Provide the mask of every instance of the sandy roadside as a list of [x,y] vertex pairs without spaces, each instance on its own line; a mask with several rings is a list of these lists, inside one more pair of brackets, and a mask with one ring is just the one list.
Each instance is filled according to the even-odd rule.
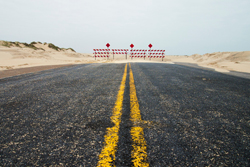
[[70,64],[66,64],[64,65],[54,65],[40,66],[30,67],[15,69],[8,70],[4,70],[0,71],[0,79],[3,78],[5,78],[19,75],[24,74],[37,72],[46,70],[59,68],[63,67],[74,66]]

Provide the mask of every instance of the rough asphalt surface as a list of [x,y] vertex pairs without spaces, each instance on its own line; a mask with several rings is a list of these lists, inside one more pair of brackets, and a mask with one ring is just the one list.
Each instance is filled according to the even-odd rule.
[[[102,149],[106,128],[113,126],[110,119],[124,71],[125,64],[87,64],[50,70],[8,78],[0,79],[0,166],[96,166],[98,162],[98,156]],[[144,126],[144,136],[147,143],[147,153],[150,166],[250,166],[250,80],[213,71],[172,64],[136,63],[131,63],[142,119],[146,122],[140,126]],[[129,71],[128,69],[123,105],[123,114],[121,120],[118,145],[115,165],[120,166],[131,166],[131,139],[130,132],[131,128],[129,98]]]

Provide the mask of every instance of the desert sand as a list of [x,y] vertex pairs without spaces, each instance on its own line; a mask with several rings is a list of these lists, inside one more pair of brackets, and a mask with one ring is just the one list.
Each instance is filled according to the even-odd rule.
[[69,49],[64,49],[56,50],[52,48],[48,47],[48,44],[37,43],[33,45],[40,49],[35,49],[19,44],[19,46],[2,46],[3,42],[4,41],[0,41],[0,71],[3,71],[17,69],[30,67],[45,66],[51,68],[52,65],[69,65],[91,63],[113,63],[136,62],[147,62],[168,63],[172,64],[177,63],[187,63],[196,64],[199,66],[213,68],[217,71],[223,72],[236,71],[241,72],[250,73],[250,51],[234,52],[221,52],[209,53],[202,55],[196,54],[189,56],[180,56],[166,55],[162,62],[162,58],[154,58],[150,60],[147,57],[145,60],[142,58],[135,58],[131,59],[128,55],[128,59],[125,59],[126,55],[114,55],[114,59],[112,54],[109,59],[105,58],[94,58],[92,53],[78,53],[73,50]]

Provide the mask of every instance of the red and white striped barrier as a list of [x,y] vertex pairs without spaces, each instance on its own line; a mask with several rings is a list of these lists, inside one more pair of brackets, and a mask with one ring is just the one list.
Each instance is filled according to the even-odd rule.
[[148,50],[148,58],[151,58],[149,59],[154,58],[162,58],[162,59],[166,56],[163,56],[165,53],[164,54],[165,50],[150,50],[152,49]]
[[93,56],[95,59],[98,58],[109,58],[110,57],[109,53],[110,55],[110,49],[93,49],[94,53],[93,51]]
[[113,54],[128,54],[125,52],[110,52]]
[[129,50],[127,49],[112,49],[113,52],[127,52]]
[[165,50],[155,49],[129,49],[131,50],[127,49],[93,49],[94,53],[93,53],[95,58],[109,58],[111,53],[112,55],[113,53],[113,58],[114,60],[114,55],[126,55],[126,59],[127,58],[127,54],[130,54],[131,59],[134,58],[144,58],[144,60],[147,56],[149,59],[153,58],[162,58],[162,61],[164,57],[165,59]]
[[145,59],[146,58],[146,54],[147,50],[143,49],[130,49],[130,53],[131,57],[130,55],[131,59],[134,58],[144,58]]
[[110,51],[110,49],[94,49],[93,48],[94,52],[99,51]]
[[114,55],[115,53],[116,55],[119,54],[124,54],[122,55],[127,54],[128,50],[129,49],[112,49],[112,52],[110,52]]
[[150,58],[165,58],[165,56],[147,56]]
[[104,58],[109,57],[111,56],[107,55],[94,55],[94,57]]
[[113,54],[113,58],[114,60],[114,55],[126,55],[126,60],[127,58],[127,56],[129,49],[111,49],[110,55],[111,54]]

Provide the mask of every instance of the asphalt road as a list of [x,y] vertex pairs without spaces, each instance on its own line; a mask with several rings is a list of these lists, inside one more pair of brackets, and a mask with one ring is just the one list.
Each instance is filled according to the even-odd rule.
[[[123,72],[126,64],[90,64],[73,66],[16,76],[0,80],[0,166],[97,166],[100,161],[109,129],[118,125],[119,131],[117,132],[119,139],[114,147],[115,157],[111,164],[118,166],[134,166],[135,155],[130,153],[135,151],[136,134],[131,132],[133,128],[140,128],[144,131],[139,133],[140,140],[146,142],[145,164],[151,166],[250,166],[250,79],[228,75],[205,69],[194,68],[176,64],[144,63],[131,63],[131,71],[128,65],[127,71]],[[132,80],[133,79],[139,106],[137,111],[140,115],[137,121],[131,119],[134,106],[130,104],[135,102],[131,101]],[[124,90],[120,94],[123,98],[121,116],[117,122],[112,121],[117,100],[122,87],[122,79],[124,79]],[[139,148],[141,143],[137,143]]]

